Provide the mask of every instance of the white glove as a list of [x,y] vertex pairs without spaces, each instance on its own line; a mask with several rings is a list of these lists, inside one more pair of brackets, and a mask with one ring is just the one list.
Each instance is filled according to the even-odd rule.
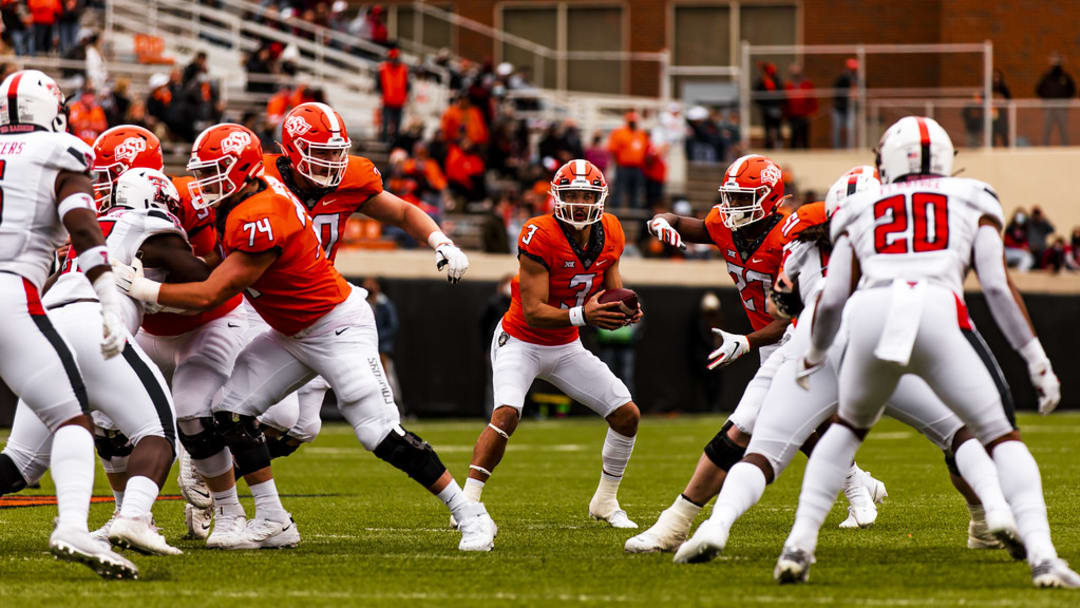
[[726,332],[718,328],[713,328],[712,333],[722,338],[722,342],[720,347],[710,353],[707,369],[711,370],[720,367],[725,367],[744,355],[749,352],[750,348],[747,336]]
[[650,234],[654,236],[664,243],[682,250],[686,250],[686,244],[682,241],[681,236],[664,218],[656,217],[646,224]]
[[122,352],[126,344],[126,330],[121,312],[121,296],[114,282],[114,278],[111,272],[107,271],[97,277],[92,284],[101,305],[103,321],[103,337],[101,345],[102,354],[107,359],[114,357]]
[[152,303],[156,303],[161,283],[145,278],[141,259],[134,258],[131,267],[117,261],[113,261],[112,265],[115,283],[122,291],[135,300]]
[[469,262],[467,257],[457,246],[450,242],[446,242],[437,246],[435,250],[436,265],[438,270],[447,269],[447,278],[450,283],[456,283],[461,279],[469,267]]
[[1048,415],[1057,407],[1060,401],[1060,382],[1053,370],[1040,342],[1037,338],[1033,338],[1026,346],[1021,349],[1020,353],[1027,363],[1030,378],[1038,396],[1038,410],[1041,415]]
[[810,390],[809,381],[810,376],[823,368],[826,360],[825,353],[818,351],[815,347],[811,346],[807,354],[802,357],[798,360],[795,380],[798,385],[805,390]]

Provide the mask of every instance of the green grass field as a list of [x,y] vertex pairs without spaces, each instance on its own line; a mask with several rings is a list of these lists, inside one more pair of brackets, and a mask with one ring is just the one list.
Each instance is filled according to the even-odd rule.
[[[1004,551],[966,550],[967,511],[948,481],[941,454],[921,436],[894,421],[884,421],[870,435],[859,455],[860,464],[886,483],[890,494],[872,530],[838,531],[846,503],[840,501],[825,524],[809,586],[781,587],[772,581],[772,567],[793,518],[805,458],[801,457],[766,493],[763,501],[736,524],[724,556],[707,565],[674,566],[670,554],[627,556],[621,546],[631,532],[613,529],[587,518],[587,504],[597,481],[605,426],[597,418],[522,423],[483,497],[500,528],[495,550],[487,555],[456,552],[458,534],[447,528],[447,510],[405,476],[365,452],[345,425],[327,425],[318,440],[276,466],[278,484],[304,538],[295,550],[227,553],[206,550],[195,541],[183,541],[182,502],[159,502],[154,513],[166,536],[187,552],[182,557],[133,557],[142,570],[142,581],[102,581],[84,566],[54,561],[45,549],[56,507],[0,509],[0,605],[154,606],[299,605],[588,605],[592,604],[786,606],[827,605],[894,606],[1078,606],[1080,591],[1033,589],[1027,564],[1012,562]],[[684,486],[702,447],[724,420],[720,417],[645,418],[621,493],[622,506],[644,529]],[[1022,429],[1041,468],[1054,538],[1063,557],[1080,564],[1080,514],[1075,497],[1080,416],[1065,414],[1048,418],[1021,416]],[[436,447],[458,478],[463,479],[481,421],[433,422],[408,425]],[[92,528],[109,517],[111,503],[91,506]],[[109,494],[99,468],[96,494]],[[41,488],[28,493],[53,494],[48,477]],[[174,478],[164,493],[177,493]]]

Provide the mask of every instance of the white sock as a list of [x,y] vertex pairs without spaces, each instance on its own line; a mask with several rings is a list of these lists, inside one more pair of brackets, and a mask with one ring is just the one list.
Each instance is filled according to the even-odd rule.
[[128,479],[124,494],[126,498],[121,508],[120,515],[124,517],[137,517],[149,514],[160,489],[155,482],[144,476],[135,476]]
[[51,453],[51,471],[55,483],[57,495],[58,515],[57,526],[74,527],[86,531],[89,506],[93,488],[95,468],[94,443],[91,433],[81,426],[75,425],[66,425],[59,428],[54,435]]
[[609,428],[607,433],[602,451],[603,473],[611,478],[621,480],[633,450],[636,437],[623,435]]
[[760,500],[766,486],[766,478],[760,468],[755,465],[745,462],[738,462],[728,472],[711,514],[710,520],[724,524],[725,529],[729,529],[738,518]]
[[452,514],[456,515],[462,507],[477,501],[471,501],[465,494],[455,480],[452,479],[443,490],[438,493],[437,497],[448,507]]
[[120,491],[113,489],[112,491],[114,495],[115,506],[114,510],[119,511],[122,506],[124,498],[124,491]]
[[967,503],[967,508],[968,506],[971,521],[977,524],[986,526],[985,515],[985,508],[980,504],[973,504]]
[[481,496],[486,482],[469,477],[465,481],[463,492],[468,499],[474,502],[481,502]]
[[1006,441],[997,445],[993,451],[993,460],[997,468],[1001,489],[1016,519],[1018,530],[1027,550],[1029,563],[1034,564],[1040,561],[1057,557],[1056,551],[1051,541],[1045,505],[1042,493],[1040,473],[1037,464],[1024,443],[1018,441]]
[[815,551],[819,531],[843,486],[855,454],[861,442],[851,430],[841,424],[832,424],[815,447],[806,468],[794,525],[785,543],[811,552]]
[[255,517],[269,519],[276,521],[285,521],[289,516],[280,501],[274,480],[272,479],[249,486],[255,502]]
[[216,513],[222,515],[238,516],[242,517],[246,515],[244,510],[238,499],[237,491],[235,485],[226,490],[220,492],[212,491],[213,501],[216,508]]
[[975,440],[967,440],[956,451],[954,455],[955,463],[963,478],[979,498],[985,520],[985,510],[996,511],[1007,510],[1009,507],[1001,490],[996,466],[979,442]]
[[693,521],[701,510],[702,506],[697,505],[680,494],[672,505],[664,512],[670,513],[681,522],[685,522],[687,530],[691,526]]

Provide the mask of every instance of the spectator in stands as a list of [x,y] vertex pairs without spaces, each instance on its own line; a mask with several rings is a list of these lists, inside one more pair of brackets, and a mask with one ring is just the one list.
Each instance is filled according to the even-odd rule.
[[486,186],[484,178],[485,166],[482,157],[476,153],[474,144],[466,136],[457,143],[452,144],[449,148],[446,160],[446,175],[450,190],[455,194],[463,198],[466,203],[475,202],[485,199],[486,194]]
[[968,147],[978,147],[982,145],[984,124],[983,123],[984,112],[983,97],[981,93],[976,92],[973,97],[964,107],[962,111],[962,115]]
[[608,141],[608,151],[612,156],[616,167],[613,202],[613,207],[639,207],[643,205],[644,180],[643,169],[649,142],[647,133],[638,127],[638,114],[632,111],[626,113],[624,117],[625,124],[612,132]]
[[667,165],[665,161],[666,148],[662,146],[657,146],[650,144],[647,150],[642,170],[644,179],[646,206],[654,207],[663,203],[664,187],[666,179]]
[[718,157],[722,163],[728,163],[743,154],[740,129],[737,116],[733,110],[724,111],[714,110],[710,116],[718,131],[719,137],[717,149]]
[[677,102],[670,102],[663,112],[659,112],[658,123],[651,132],[651,139],[653,144],[659,146],[666,146],[668,150],[674,147],[681,146],[686,137],[687,127],[681,112],[681,105]]
[[419,117],[413,117],[408,122],[405,128],[397,134],[390,144],[391,149],[399,148],[406,151],[413,150],[418,142],[423,139],[424,127],[423,119]]
[[1067,246],[1063,237],[1058,237],[1053,240],[1050,246],[1045,249],[1041,257],[1040,268],[1049,270],[1054,273],[1060,272],[1062,268],[1066,266],[1068,258]]
[[1018,208],[1014,213],[1003,234],[1005,258],[1009,267],[1014,267],[1023,272],[1030,270],[1034,265],[1035,260],[1030,251],[1028,240],[1028,219],[1025,212],[1022,208]]
[[81,47],[84,56],[85,64],[86,78],[90,85],[97,90],[104,90],[108,85],[108,73],[106,63],[100,51],[101,35],[89,29],[84,29],[79,32],[77,47]]
[[60,0],[28,0],[27,4],[31,15],[34,37],[34,54],[47,54],[52,51],[55,25],[62,9]]
[[372,42],[382,45],[387,45],[388,39],[388,30],[385,21],[385,9],[380,5],[373,5],[367,12],[365,17],[366,37]]
[[438,163],[429,156],[427,147],[422,141],[418,141],[413,147],[413,153],[411,158],[406,159],[402,166],[403,173],[416,181],[418,194],[420,198],[436,207],[440,205],[448,193],[448,185],[446,177]]
[[786,104],[786,114],[790,130],[790,148],[795,149],[804,149],[809,148],[810,134],[810,121],[819,108],[817,98],[814,94],[814,84],[804,77],[801,66],[793,63],[789,68],[789,80],[785,83],[784,88],[787,93]]
[[469,95],[461,94],[457,98],[454,104],[447,108],[441,119],[441,127],[448,141],[453,141],[462,135],[466,136],[474,145],[485,145],[489,139],[488,129],[481,111],[473,105]]
[[[1070,99],[1076,96],[1076,86],[1072,76],[1063,69],[1063,59],[1060,53],[1055,52],[1050,57],[1050,68],[1041,78],[1036,88],[1036,93],[1038,97],[1051,102]],[[1050,135],[1053,128],[1058,129],[1060,145],[1068,146],[1067,124],[1068,112],[1068,107],[1051,107],[1044,104],[1044,124],[1042,145],[1046,146],[1050,145]]]
[[[858,61],[854,58],[848,58],[845,63],[845,69],[833,83],[833,88],[837,90],[833,99],[832,124],[832,143],[834,149],[843,147],[852,148],[855,144],[855,101],[858,91]],[[847,134],[843,145],[841,145],[841,134]]]
[[130,82],[127,78],[118,78],[111,91],[101,99],[101,105],[105,111],[109,126],[113,126],[126,123],[132,102],[128,94]]
[[780,85],[775,64],[768,62],[764,62],[759,66],[761,72],[758,80],[754,87],[755,101],[761,112],[764,129],[764,149],[772,149],[778,147],[781,143],[781,135],[780,130],[784,106],[784,99],[778,95],[780,91]]
[[718,162],[719,130],[711,120],[708,110],[702,106],[694,106],[688,110],[686,116],[687,124],[690,130],[690,136],[685,142],[687,160],[694,162]]
[[266,127],[265,123],[260,113],[248,111],[244,113],[241,120],[241,124],[249,129],[258,136],[261,144],[264,150],[272,150],[276,148],[276,144],[274,140],[273,135]]
[[379,137],[380,141],[388,142],[397,135],[401,124],[404,107],[407,102],[410,91],[409,74],[408,67],[400,61],[400,50],[396,47],[391,47],[387,52],[387,60],[379,64],[376,82],[376,90],[381,94],[381,124]]
[[598,168],[602,173],[606,173],[609,160],[609,155],[603,144],[603,138],[600,132],[598,131],[593,134],[590,146],[584,152],[584,159],[590,162]]
[[[992,125],[992,131],[993,145],[1008,146],[1008,125],[1007,108],[995,106]],[[992,76],[992,97],[995,102],[1006,101],[1011,99],[1011,92],[1004,80],[1004,73],[999,69],[994,69]]]
[[273,72],[270,44],[263,44],[255,51],[250,53],[244,67],[248,75],[245,90],[251,93],[269,94],[274,92],[276,86],[269,78]]
[[724,319],[719,298],[712,292],[705,292],[701,298],[698,313],[689,326],[686,344],[689,346],[687,354],[687,364],[691,374],[697,377],[700,383],[703,398],[707,409],[714,412],[723,411],[725,407],[722,401],[723,383],[724,374],[710,373],[706,367],[709,360],[709,354],[719,346],[717,337],[712,332],[712,327],[724,327]]
[[97,137],[108,128],[108,122],[104,110],[97,101],[94,89],[87,84],[83,89],[77,100],[68,105],[68,119],[70,131],[89,145],[93,145]]
[[1031,215],[1027,224],[1027,239],[1030,250],[1037,261],[1042,259],[1042,255],[1047,245],[1047,238],[1054,233],[1055,228],[1048,220],[1039,206],[1034,206],[1031,211]]
[[161,139],[166,139],[166,129],[172,122],[172,110],[173,96],[169,86],[170,82],[169,76],[163,73],[155,73],[149,80],[148,86],[150,90],[145,103],[148,127]]
[[207,54],[201,51],[196,54],[192,60],[184,69],[182,75],[182,83],[185,87],[191,83],[191,81],[198,77],[199,75],[208,73],[207,62]]
[[378,339],[378,349],[381,362],[399,408],[404,415],[404,410],[401,390],[393,360],[395,339],[400,326],[396,308],[392,301],[383,293],[378,279],[374,277],[369,277],[363,281],[362,286],[367,292],[367,300],[374,313]]
[[0,14],[4,26],[3,37],[4,42],[13,48],[15,54],[19,56],[32,55],[34,51],[34,39],[32,31],[27,27],[27,9],[23,0],[1,0],[0,5]]
[[512,206],[509,193],[502,193],[498,198],[496,203],[485,211],[484,218],[481,223],[481,234],[482,250],[486,253],[510,253],[510,242],[506,227],[506,220]]
[[1071,270],[1080,270],[1080,226],[1076,226],[1073,230],[1069,240],[1066,246],[1066,266]]
[[62,0],[61,9],[60,13],[57,19],[57,25],[59,40],[59,51],[62,56],[66,54],[76,43],[76,39],[78,32],[80,19],[85,8],[80,0]]

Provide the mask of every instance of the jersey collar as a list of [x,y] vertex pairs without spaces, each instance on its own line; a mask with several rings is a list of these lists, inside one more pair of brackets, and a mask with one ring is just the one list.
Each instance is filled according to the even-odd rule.
[[282,181],[290,191],[302,201],[309,210],[314,208],[318,201],[328,194],[336,189],[336,187],[307,190],[300,187],[295,180],[293,176],[293,169],[291,164],[286,156],[282,155],[275,160],[277,169]]
[[780,214],[774,212],[767,217],[761,220],[763,227],[757,235],[752,237],[745,235],[746,231],[732,230],[732,240],[741,259],[744,262],[755,254],[758,249],[771,232],[774,227],[779,223],[782,218]]
[[579,245],[573,234],[573,230],[570,226],[556,218],[555,220],[561,229],[570,247],[582,264],[583,268],[589,268],[599,257],[603,250],[605,242],[605,234],[602,221],[596,222],[591,231],[589,240],[584,251]]

